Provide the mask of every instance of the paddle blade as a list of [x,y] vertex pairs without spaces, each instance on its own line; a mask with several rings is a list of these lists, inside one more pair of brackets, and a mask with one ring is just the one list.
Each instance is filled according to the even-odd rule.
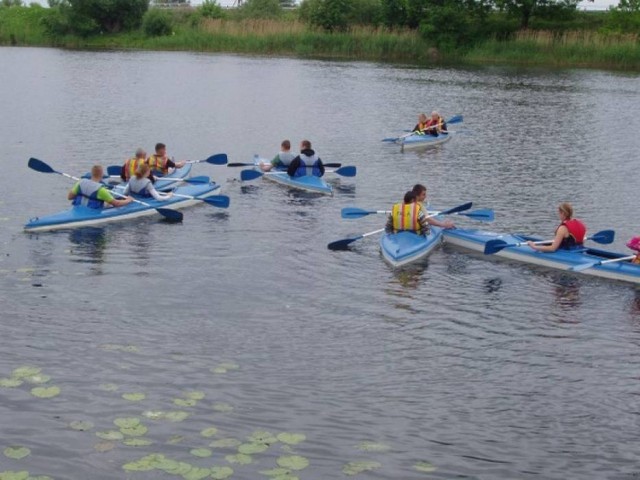
[[207,163],[215,165],[226,165],[228,161],[228,156],[224,153],[219,153],[221,154],[216,154],[211,156],[204,160]]
[[183,220],[183,215],[181,212],[165,208],[156,208],[156,211],[166,218],[173,221],[179,222]]
[[248,181],[253,180],[262,176],[264,174],[261,172],[259,172],[255,170],[243,170],[241,173],[241,180],[244,181]]
[[341,217],[347,219],[354,219],[361,218],[368,215],[378,213],[375,211],[367,211],[359,208],[351,207],[346,207],[341,210]]
[[400,138],[396,137],[390,137],[382,139],[382,142],[395,142]]
[[479,209],[471,212],[465,213],[460,214],[467,216],[472,219],[484,222],[492,222],[495,218],[494,211],[490,209]]
[[450,119],[445,122],[448,124],[454,124],[463,122],[463,116],[461,115],[457,115],[450,118]]
[[228,196],[222,195],[218,195],[212,196],[206,198],[200,199],[206,203],[214,206],[220,208],[228,208],[230,204],[230,200]]
[[446,215],[456,213],[463,211],[468,210],[472,207],[473,203],[472,202],[468,202],[468,203],[463,204],[444,211],[440,212],[440,215]]
[[327,168],[339,168],[343,165],[340,163],[323,163],[323,165]]
[[355,166],[347,166],[339,168],[333,172],[337,174],[346,177],[355,177],[357,172],[357,170]]
[[494,254],[509,246],[513,246],[502,240],[496,239],[488,241],[485,245],[484,252],[485,255],[489,255]]
[[43,173],[58,173],[54,169],[44,162],[38,159],[31,157],[28,162],[28,167],[36,171]]
[[106,171],[108,176],[119,176],[121,175],[122,167],[117,165],[112,165],[108,166]]
[[615,235],[615,230],[604,230],[599,232],[598,232],[590,237],[591,240],[597,243],[604,244],[610,244],[614,241]]
[[[197,176],[195,177],[182,179],[183,182],[191,184],[208,184],[212,181],[210,181],[210,177],[206,176]],[[166,180],[170,180],[168,177]]]
[[254,164],[252,163],[237,162],[233,163],[229,163],[228,162],[227,167],[239,167],[254,166]]
[[576,272],[580,272],[587,269],[591,268],[600,264],[600,262],[592,262],[590,263],[589,263],[573,266],[568,269],[568,270]]
[[361,234],[360,236],[349,238],[339,240],[332,242],[327,245],[328,249],[333,250],[347,250],[349,245],[354,242],[364,237]]

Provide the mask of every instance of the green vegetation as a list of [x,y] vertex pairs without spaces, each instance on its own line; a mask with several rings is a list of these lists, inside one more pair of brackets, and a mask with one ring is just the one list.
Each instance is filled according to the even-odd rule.
[[75,48],[103,48],[206,51],[401,62],[424,64],[438,62],[483,64],[488,63],[640,69],[640,0],[621,0],[620,5],[605,12],[577,12],[575,0],[375,0],[305,0],[296,8],[282,8],[288,2],[276,0],[249,0],[239,9],[224,9],[214,0],[206,0],[199,8],[181,7],[169,9],[148,8],[148,0],[50,0],[51,9],[35,5],[24,7],[11,0],[0,5],[0,45],[33,45]]

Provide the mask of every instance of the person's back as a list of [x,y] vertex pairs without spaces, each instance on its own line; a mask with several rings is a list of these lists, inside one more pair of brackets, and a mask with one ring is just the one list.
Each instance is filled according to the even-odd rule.
[[311,147],[311,142],[307,140],[302,140],[300,147],[300,154],[293,159],[288,167],[287,172],[290,177],[299,177],[309,175],[320,177],[324,176],[325,170],[322,161]]
[[123,181],[127,181],[135,176],[135,173],[140,165],[147,162],[146,156],[146,152],[142,148],[138,148],[135,153],[135,156],[128,159],[124,164],[121,170],[121,177]]
[[98,165],[94,165],[91,170],[91,179],[82,179],[73,186],[69,192],[67,198],[72,201],[73,206],[84,206],[95,209],[103,209],[105,202],[116,207],[123,206],[131,202],[131,198],[126,198],[121,200],[115,199],[106,187],[101,181],[104,173],[102,166]]
[[394,204],[390,215],[389,215],[385,229],[387,233],[397,233],[401,231],[411,231],[417,234],[426,235],[430,232],[429,225],[425,220],[425,214],[421,205],[416,202],[416,196],[414,192],[408,191],[404,197],[403,202]]
[[125,195],[134,194],[143,197],[151,197],[156,200],[163,201],[167,200],[172,197],[172,193],[162,194],[155,189],[152,182],[148,177],[150,168],[147,164],[143,163],[138,166],[138,168],[135,173],[135,176],[130,179],[124,193]]
[[559,248],[566,249],[573,249],[583,245],[586,234],[586,227],[583,222],[577,219],[571,218],[570,219],[563,221],[560,226],[564,226],[568,231],[569,235],[563,238]]

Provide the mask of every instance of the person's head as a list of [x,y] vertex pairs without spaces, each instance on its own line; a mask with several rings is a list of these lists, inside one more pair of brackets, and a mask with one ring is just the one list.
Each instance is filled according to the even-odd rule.
[[431,119],[434,120],[436,120],[440,118],[440,116],[438,112],[436,111],[432,111],[431,115]]
[[426,123],[428,119],[425,113],[420,113],[418,117],[418,122],[421,123]]
[[288,152],[291,148],[291,145],[289,140],[283,140],[281,144],[281,147],[282,151]]
[[629,248],[636,251],[640,254],[640,236],[638,236],[633,238],[625,245]]
[[404,204],[410,204],[415,202],[416,200],[416,196],[414,192],[413,191],[409,191],[405,193],[403,201]]
[[156,155],[163,156],[167,155],[166,154],[166,145],[162,143],[157,143],[155,146],[155,151]]
[[564,221],[572,219],[573,215],[573,209],[570,203],[566,202],[564,202],[559,205],[558,209],[558,213],[561,220]]
[[413,187],[412,191],[415,195],[416,199],[416,201],[421,203],[425,201],[427,196],[427,190],[425,186],[421,184],[417,184]]
[[300,145],[300,149],[303,150],[311,149],[312,148],[311,143],[310,141],[306,140],[302,140]]
[[138,148],[135,153],[136,158],[146,158],[146,152],[144,149],[140,148]]
[[102,180],[104,174],[104,170],[102,166],[97,164],[93,166],[92,165],[91,172],[92,179],[100,181]]
[[135,176],[137,179],[141,179],[145,178],[149,175],[150,169],[149,165],[146,163],[141,163],[137,168],[135,172]]

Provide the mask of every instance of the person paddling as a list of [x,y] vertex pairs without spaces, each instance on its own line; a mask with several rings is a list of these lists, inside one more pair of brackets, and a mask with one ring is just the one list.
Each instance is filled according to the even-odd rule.
[[296,155],[291,152],[291,145],[289,140],[283,140],[281,143],[281,149],[279,153],[273,158],[269,164],[260,163],[261,170],[266,172],[275,169],[279,169],[288,168],[289,166],[296,156]]
[[153,183],[148,179],[150,168],[146,163],[142,163],[138,167],[133,178],[130,179],[125,189],[124,194],[127,195],[134,194],[143,197],[152,197],[156,200],[161,201],[169,200],[173,196],[173,192],[165,193],[160,193],[154,188]]
[[530,247],[538,251],[545,252],[554,252],[560,249],[574,249],[582,246],[586,236],[586,227],[584,223],[577,219],[573,219],[573,209],[570,203],[564,202],[559,205],[558,210],[558,214],[561,224],[556,228],[555,237],[550,245],[537,245],[532,241],[526,242]]
[[629,248],[637,252],[635,257],[632,261],[631,259],[631,263],[640,265],[640,236],[635,236],[625,245]]
[[128,204],[132,202],[132,198],[128,197],[121,199],[114,198],[107,188],[102,182],[104,171],[102,165],[94,165],[91,170],[91,179],[82,179],[73,186],[69,192],[67,198],[72,201],[73,205],[78,206],[82,205],[95,209],[103,209],[105,202],[114,207],[120,207]]
[[[134,157],[128,159],[124,164],[121,170],[121,174],[120,175],[123,181],[127,181],[134,176],[140,164],[147,164],[146,152],[143,148],[138,148],[135,153]],[[153,182],[155,182],[155,179],[151,173],[150,173],[148,178]]]
[[[427,190],[425,186],[421,184],[416,184],[412,189],[412,191],[416,197],[416,201],[423,211],[427,215],[424,205],[426,201],[427,197]],[[430,225],[432,225],[447,229],[451,229],[455,227],[454,223],[450,220],[440,221],[433,217],[431,218],[426,218],[426,222]]]
[[171,169],[182,168],[186,163],[186,161],[175,162],[168,158],[166,151],[166,145],[162,143],[157,143],[155,146],[155,154],[153,154],[146,160],[153,174],[160,176],[166,175],[172,171]]
[[413,132],[420,135],[429,134],[435,136],[441,133],[447,133],[447,128],[446,123],[437,111],[432,111],[430,119],[423,113],[420,114],[418,118],[418,124],[414,127]]
[[299,177],[307,175],[311,175],[321,177],[325,174],[325,169],[321,159],[312,148],[311,142],[307,140],[302,140],[300,147],[300,154],[292,160],[287,169],[288,175],[292,177]]
[[388,217],[385,229],[386,233],[397,233],[401,231],[410,231],[420,235],[427,235],[430,229],[425,213],[420,204],[416,203],[416,195],[412,190],[405,193],[402,203],[397,203],[393,205],[391,213]]

